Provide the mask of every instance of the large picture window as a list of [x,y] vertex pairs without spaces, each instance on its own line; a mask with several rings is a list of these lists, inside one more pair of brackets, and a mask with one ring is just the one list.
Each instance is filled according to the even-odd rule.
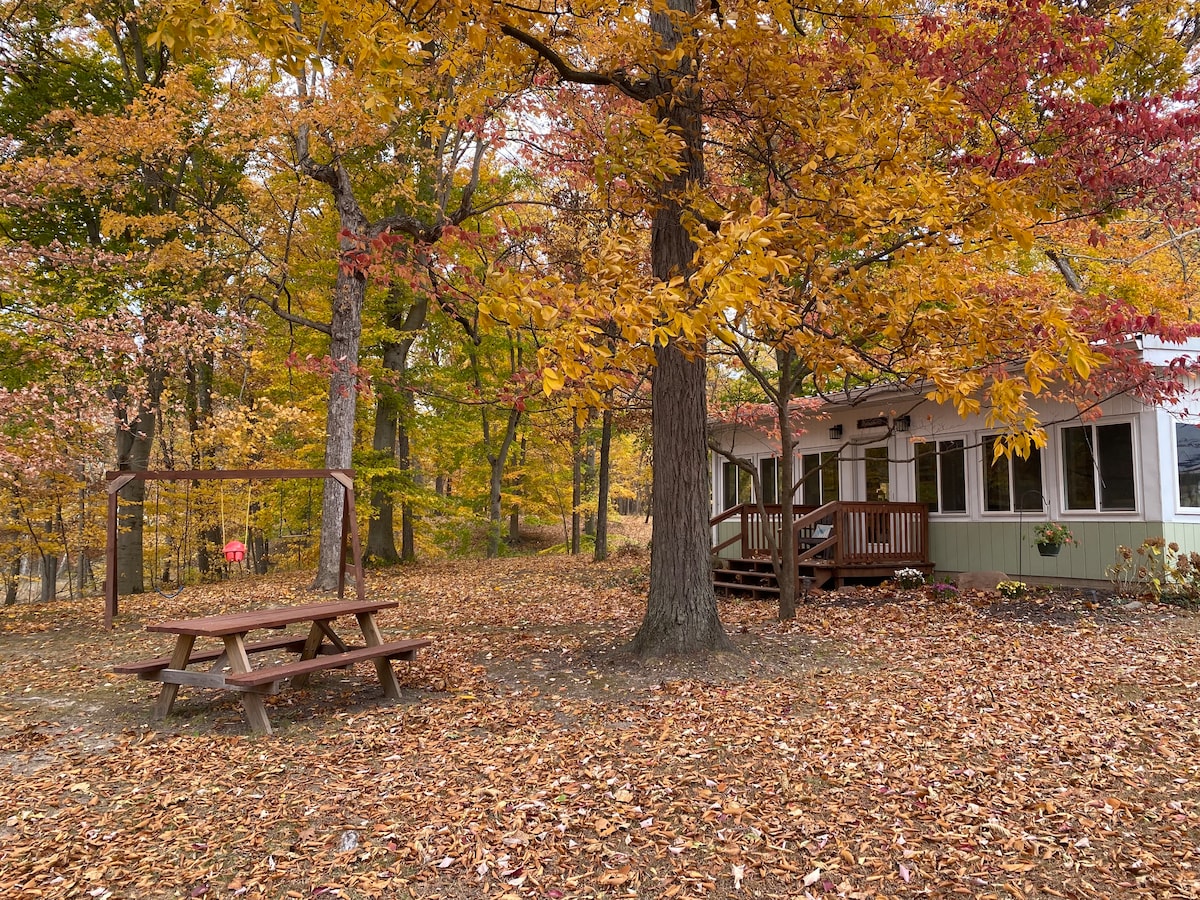
[[1175,431],[1179,506],[1187,508],[1200,508],[1200,425],[1188,423],[1177,422]]
[[1001,440],[999,435],[991,435],[983,438],[984,494],[984,509],[989,512],[1038,511],[1043,508],[1041,461],[1040,449],[1032,446],[1027,459],[1014,454],[993,460],[997,442]]
[[966,513],[966,496],[965,446],[963,440],[935,441],[915,445],[915,461],[918,502],[925,503],[931,512],[952,513]]
[[1132,427],[1130,423],[1076,426],[1062,429],[1062,448],[1065,500],[1065,508],[1073,510],[1135,510],[1136,504]]
[[839,499],[838,453],[833,450],[819,453],[803,454],[801,462],[803,476],[797,502],[805,506],[819,506]]

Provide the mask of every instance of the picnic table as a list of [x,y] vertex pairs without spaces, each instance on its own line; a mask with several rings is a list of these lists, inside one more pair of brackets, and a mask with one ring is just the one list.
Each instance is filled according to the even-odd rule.
[[[146,626],[148,630],[177,636],[172,655],[113,666],[116,673],[133,674],[144,680],[162,682],[162,688],[154,708],[155,719],[165,718],[171,711],[180,686],[185,685],[239,692],[250,729],[261,735],[272,732],[263,696],[277,692],[285,681],[295,688],[303,687],[311,674],[325,669],[342,668],[359,661],[372,660],[386,697],[399,699],[400,690],[391,659],[414,659],[418,649],[431,645],[428,639],[409,639],[384,642],[376,620],[377,612],[398,606],[396,601],[336,601],[331,602],[253,610],[230,614],[169,621]],[[364,643],[350,646],[332,627],[336,618],[354,615]],[[246,640],[251,632],[264,629],[278,629],[302,622],[311,623],[307,634],[287,634],[253,642]],[[250,656],[273,651],[299,653],[298,660],[252,667]],[[219,638],[223,645],[220,649],[195,650],[196,638]]]

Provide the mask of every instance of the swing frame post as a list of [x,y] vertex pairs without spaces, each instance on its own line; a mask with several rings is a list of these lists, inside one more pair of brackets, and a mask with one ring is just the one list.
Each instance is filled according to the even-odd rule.
[[338,589],[338,598],[343,599],[348,561],[352,565],[357,599],[365,602],[365,584],[360,535],[356,515],[356,501],[353,483],[354,469],[232,469],[228,470],[175,470],[119,471],[106,473],[107,508],[104,627],[110,631],[120,607],[117,586],[117,548],[119,491],[132,481],[275,480],[331,478],[343,487],[342,529]]

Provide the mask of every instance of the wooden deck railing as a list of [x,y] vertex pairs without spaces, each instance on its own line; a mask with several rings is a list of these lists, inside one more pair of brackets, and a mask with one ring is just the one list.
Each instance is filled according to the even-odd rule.
[[[819,507],[795,506],[793,528],[798,545],[798,562],[819,558],[838,566],[929,563],[928,508],[922,503],[835,501]],[[742,504],[726,510],[709,521],[713,528],[724,522],[736,522],[739,526],[736,534],[713,546],[714,553],[738,543],[742,558],[769,554],[768,533],[779,534],[782,523],[781,505],[767,505],[765,519],[756,504]],[[831,525],[829,536],[819,538],[814,532],[819,525]]]

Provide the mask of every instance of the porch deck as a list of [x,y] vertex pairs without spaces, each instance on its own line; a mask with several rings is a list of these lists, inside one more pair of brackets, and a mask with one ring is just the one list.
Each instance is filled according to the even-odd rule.
[[[796,542],[798,576],[811,579],[816,587],[838,587],[853,579],[883,578],[893,575],[898,568],[913,567],[928,574],[934,567],[929,558],[928,508],[918,503],[835,501],[819,507],[793,506],[792,533]],[[732,535],[713,542],[714,584],[721,589],[756,595],[778,593],[770,560],[770,536],[781,534],[783,508],[779,505],[740,504],[709,520],[715,537],[732,531]]]

